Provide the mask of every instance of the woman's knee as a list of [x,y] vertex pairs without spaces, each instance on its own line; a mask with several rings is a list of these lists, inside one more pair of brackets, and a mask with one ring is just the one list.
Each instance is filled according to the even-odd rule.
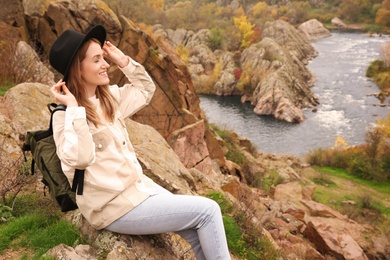
[[207,206],[208,210],[209,210],[211,215],[217,214],[219,215],[221,214],[221,210],[219,204],[215,201],[211,199],[204,197],[205,202],[204,205]]

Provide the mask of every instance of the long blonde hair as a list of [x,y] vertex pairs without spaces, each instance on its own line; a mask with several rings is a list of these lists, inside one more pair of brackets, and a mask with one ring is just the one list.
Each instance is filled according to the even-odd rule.
[[[82,45],[78,51],[75,56],[71,64],[69,71],[69,76],[67,80],[66,84],[71,93],[75,96],[79,106],[85,107],[86,110],[87,120],[95,125],[96,127],[101,124],[101,120],[92,102],[88,99],[87,95],[87,91],[81,76],[81,62],[85,59],[87,50],[89,46],[92,42],[101,43],[95,39],[91,39]],[[117,107],[117,102],[111,93],[107,84],[103,86],[98,86],[96,90],[96,98],[98,98],[103,111],[103,115],[107,120],[112,121],[114,120]]]

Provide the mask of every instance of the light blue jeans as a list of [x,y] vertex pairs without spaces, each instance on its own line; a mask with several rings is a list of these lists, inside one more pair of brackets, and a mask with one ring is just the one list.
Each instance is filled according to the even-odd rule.
[[177,195],[171,193],[161,187],[159,194],[151,196],[142,203],[120,218],[115,221],[106,228],[111,231],[124,234],[137,235],[147,235],[171,232],[175,232],[184,238],[191,246],[194,251],[197,260],[210,260],[214,259],[227,260],[231,259],[229,254],[221,212],[219,205],[214,200],[199,196]]

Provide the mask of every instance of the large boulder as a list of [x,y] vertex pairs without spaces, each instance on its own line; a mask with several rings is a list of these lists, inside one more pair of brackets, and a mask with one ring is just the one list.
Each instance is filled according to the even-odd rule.
[[331,20],[331,24],[336,27],[339,28],[347,28],[347,26],[340,18],[336,17],[335,17]]
[[314,41],[323,38],[331,36],[331,32],[327,29],[326,29],[324,25],[316,19],[312,19],[303,23],[297,28],[298,32],[299,32],[310,41]]
[[46,105],[54,101],[54,98],[51,93],[50,86],[39,83],[21,83],[8,90],[4,97],[4,102],[8,111],[17,135],[22,135],[31,130],[36,130],[48,128],[49,124],[50,114]]
[[17,82],[39,82],[50,86],[54,84],[54,74],[48,68],[40,59],[36,52],[30,45],[23,41],[18,41],[15,52],[13,57],[12,68]]

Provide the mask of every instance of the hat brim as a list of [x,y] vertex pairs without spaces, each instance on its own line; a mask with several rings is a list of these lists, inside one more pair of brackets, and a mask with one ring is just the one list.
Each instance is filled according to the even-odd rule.
[[102,48],[106,39],[106,32],[105,28],[101,25],[96,25],[87,32],[85,36],[74,51],[69,62],[63,77],[63,81],[67,82],[66,81],[69,75],[69,69],[77,52],[84,43],[93,38],[98,40]]

